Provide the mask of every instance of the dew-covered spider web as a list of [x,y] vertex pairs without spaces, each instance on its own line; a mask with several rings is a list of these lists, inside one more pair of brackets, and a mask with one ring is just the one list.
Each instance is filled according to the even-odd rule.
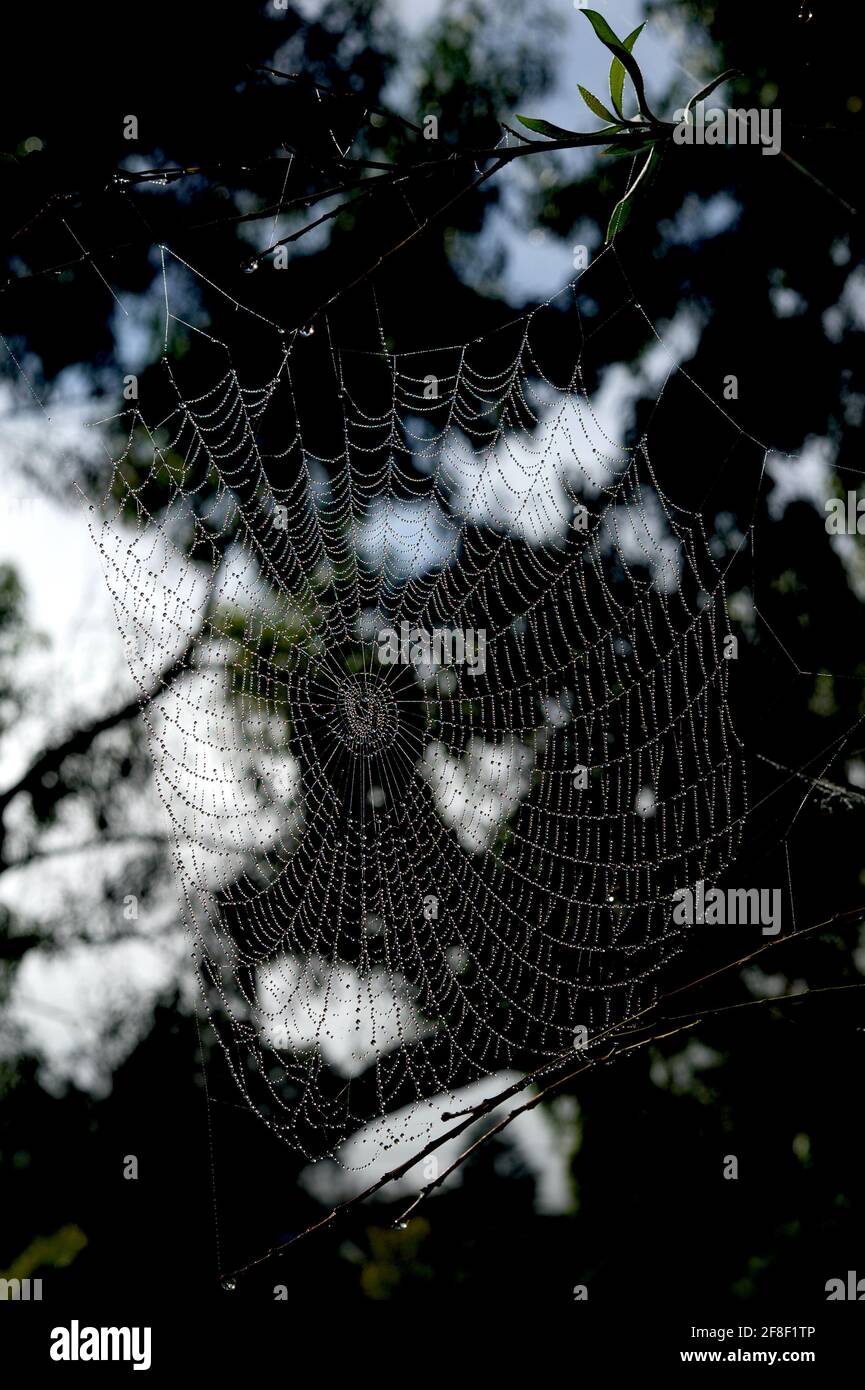
[[[365,1166],[402,1139],[428,1103],[502,1072],[552,1068],[588,1038],[651,1005],[689,930],[673,923],[671,901],[678,888],[717,880],[737,852],[745,807],[743,756],[728,712],[724,573],[698,511],[680,508],[665,492],[650,413],[638,430],[613,432],[588,363],[594,332],[582,277],[548,304],[471,343],[394,352],[365,291],[367,338],[323,314],[302,332],[288,332],[231,301],[225,323],[196,326],[176,306],[192,269],[165,250],[165,396],[136,401],[108,426],[114,446],[111,488],[91,515],[152,746],[159,790],[173,828],[176,866],[204,999],[238,1087],[271,1129],[301,1153]],[[272,369],[255,381],[244,374],[244,333],[272,351]],[[570,349],[551,363],[544,337],[550,322]],[[653,394],[660,397],[679,369],[671,356]],[[168,352],[180,334],[189,351]]]

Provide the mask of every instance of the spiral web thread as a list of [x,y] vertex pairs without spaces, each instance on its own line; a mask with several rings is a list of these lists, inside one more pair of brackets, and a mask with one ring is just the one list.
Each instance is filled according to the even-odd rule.
[[[158,787],[173,827],[179,880],[208,1011],[243,1096],[281,1137],[310,1158],[337,1157],[349,1136],[364,1133],[362,1168],[409,1133],[423,1138],[425,1104],[509,1068],[525,1072],[572,1058],[576,1030],[607,1028],[653,1002],[666,964],[682,949],[688,928],[672,924],[671,895],[682,886],[716,879],[735,855],[745,806],[742,755],[728,713],[724,582],[698,515],[680,512],[664,494],[653,467],[651,429],[629,448],[605,436],[583,383],[584,331],[576,285],[564,291],[574,325],[574,360],[551,381],[535,348],[546,305],[484,341],[412,354],[339,350],[326,321],[315,327],[330,367],[313,408],[338,422],[339,444],[327,458],[308,446],[294,370],[306,335],[278,333],[274,373],[262,384],[244,384],[228,343],[196,329],[221,362],[208,389],[184,396],[180,369],[163,360],[174,404],[153,428],[137,403],[122,420],[127,442],[115,458],[111,490],[92,519],[152,744]],[[485,668],[380,661],[381,631],[485,633]],[[184,322],[173,313],[166,274],[166,335]]]

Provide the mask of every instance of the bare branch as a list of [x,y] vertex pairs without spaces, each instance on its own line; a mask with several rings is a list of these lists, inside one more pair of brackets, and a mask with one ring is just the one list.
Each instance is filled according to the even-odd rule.
[[[623,1048],[615,1046],[604,1057],[593,1059],[597,1062],[606,1063],[636,1050],[694,1028],[708,1018],[766,1005],[778,1006],[824,994],[865,989],[865,981],[856,984],[818,987],[783,996],[767,996],[702,1011],[696,1014],[683,1016],[679,1026],[663,1032],[653,1032],[648,1036]],[[556,1079],[530,1099],[512,1110],[471,1144],[436,1178],[423,1187],[409,1206],[397,1220],[397,1224],[404,1222],[415,1209],[480,1147],[505,1129],[522,1114],[532,1109],[586,1070],[585,1066]],[[674,1022],[678,1020],[669,1019],[664,1022]]]
[[0,820],[12,801],[19,795],[36,791],[47,774],[56,773],[69,757],[87,752],[95,741],[104,733],[132,720],[145,707],[160,695],[177,676],[188,670],[199,634],[197,631],[190,639],[182,653],[164,667],[149,690],[133,697],[114,710],[73,731],[57,744],[45,750],[15,782],[0,794]]
[[[542,1090],[509,1113],[469,1146],[441,1176],[422,1190],[421,1196],[435,1188],[481,1144],[508,1126],[514,1119],[586,1072],[666,1038],[691,1029],[707,1017],[757,1005],[775,1005],[840,990],[865,988],[865,984],[817,988],[789,996],[769,997],[740,1004],[707,1009],[685,1016],[680,1026],[669,1029],[666,1024],[680,1020],[656,1018],[642,1026],[650,1030],[647,1036],[625,1047],[618,1047],[618,1038],[629,1036],[628,1025],[655,1013],[666,1001],[746,964],[767,951],[806,937],[832,926],[860,922],[865,914],[865,906],[836,914],[825,920],[800,929],[785,937],[774,938],[755,950],[669,992],[657,1002],[595,1035],[590,1041],[593,1045],[606,1038],[616,1039],[608,1053],[586,1060],[573,1069],[573,1050],[529,1073],[494,1095],[456,1116],[445,1113],[441,1119],[459,1118],[459,1122],[364,1189],[297,1234],[221,1277],[233,1279],[287,1250],[305,1238],[327,1229],[385,1187],[398,1180],[424,1159],[542,1077],[549,1077],[559,1068],[569,1067],[565,1073],[548,1081]],[[415,1199],[408,1210],[413,1210],[419,1203]]]

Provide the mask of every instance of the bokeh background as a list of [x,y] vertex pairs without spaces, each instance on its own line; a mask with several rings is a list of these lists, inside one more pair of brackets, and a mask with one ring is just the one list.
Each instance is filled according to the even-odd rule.
[[[786,888],[785,928],[830,924],[704,986],[693,1007],[742,1006],[585,1077],[484,1149],[401,1230],[391,1225],[405,1201],[381,1200],[225,1293],[218,1285],[217,1226],[225,1269],[302,1229],[331,1207],[301,1157],[286,1151],[242,1104],[202,1023],[172,876],[169,838],[120,641],[81,499],[106,491],[111,471],[92,421],[120,411],[126,374],[156,395],[162,339],[161,241],[242,302],[296,327],[445,201],[440,187],[352,208],[293,245],[286,270],[241,267],[273,238],[273,219],[237,220],[280,199],[285,156],[304,135],[292,192],[315,187],[315,141],[326,139],[314,93],[255,70],[264,65],[307,75],[343,94],[337,120],[353,130],[359,106],[438,116],[443,139],[492,145],[519,111],[577,129],[594,129],[575,83],[605,96],[607,56],[570,0],[368,0],[209,7],[155,2],[18,13],[19,37],[3,54],[0,420],[0,1271],[45,1280],[57,1305],[122,1286],[130,1296],[173,1280],[204,1298],[267,1298],[284,1283],[294,1303],[420,1302],[431,1295],[514,1300],[529,1291],[564,1305],[578,1283],[618,1308],[699,1288],[707,1300],[822,1302],[826,1280],[858,1267],[865,1203],[859,1100],[865,1020],[855,986],[865,974],[865,944],[856,910],[865,893],[864,555],[861,538],[829,536],[824,503],[860,486],[865,399],[865,282],[860,221],[863,86],[860,19],[819,3],[599,5],[621,36],[649,17],[636,49],[655,106],[668,115],[724,67],[743,74],[724,89],[729,105],[781,108],[784,153],[771,159],[749,148],[673,150],[617,247],[635,296],[707,397],[670,385],[663,425],[665,481],[675,498],[702,504],[719,558],[735,553],[753,520],[755,542],[730,571],[729,602],[741,644],[732,713],[747,755],[752,808],[734,881]],[[375,282],[387,338],[399,348],[462,341],[555,294],[572,276],[576,244],[596,254],[628,169],[588,151],[526,158],[452,205],[385,265]],[[658,396],[644,323],[624,314],[592,368],[616,427],[639,432]],[[393,159],[407,137],[384,116],[366,125],[355,147],[375,159]],[[185,283],[190,317],[203,324],[225,312],[216,290],[199,278]],[[722,403],[741,430],[771,447],[765,458],[716,411],[728,373],[738,377],[739,399]],[[122,185],[113,176],[180,166],[200,174]],[[599,283],[597,313],[611,315],[622,285]],[[291,212],[274,224],[286,236],[309,215]],[[739,1180],[721,1177],[728,1154],[739,1157]],[[138,141],[122,139],[127,114],[138,116]],[[124,1179],[126,1156],[138,1157],[138,1180]],[[244,360],[255,378],[253,336]],[[708,962],[683,963],[690,979]]]

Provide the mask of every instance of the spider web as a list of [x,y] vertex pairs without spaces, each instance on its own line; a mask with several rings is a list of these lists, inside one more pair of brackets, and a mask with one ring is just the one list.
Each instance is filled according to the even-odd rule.
[[[179,275],[196,273],[164,248],[165,338],[183,331],[196,348],[191,361],[163,358],[168,407],[149,423],[143,402],[108,425],[126,441],[113,455],[111,488],[91,517],[151,742],[159,791],[173,826],[176,868],[209,1015],[244,1099],[281,1138],[305,1155],[368,1167],[381,1151],[433,1128],[427,1104],[508,1069],[524,1073],[559,1065],[580,1044],[650,1005],[690,929],[672,923],[672,894],[698,881],[715,882],[737,853],[745,806],[744,758],[728,712],[724,575],[698,513],[677,507],[661,487],[650,422],[632,441],[613,439],[587,383],[586,274],[540,308],[473,342],[406,353],[390,351],[378,320],[372,348],[337,342],[327,315],[291,334],[227,296],[238,321],[273,344],[273,369],[263,381],[243,380],[241,334],[195,327],[173,308]],[[544,349],[545,315],[567,316],[573,359],[550,368]],[[396,633],[398,659],[383,660],[383,633]],[[460,636],[474,660],[447,660]]]

